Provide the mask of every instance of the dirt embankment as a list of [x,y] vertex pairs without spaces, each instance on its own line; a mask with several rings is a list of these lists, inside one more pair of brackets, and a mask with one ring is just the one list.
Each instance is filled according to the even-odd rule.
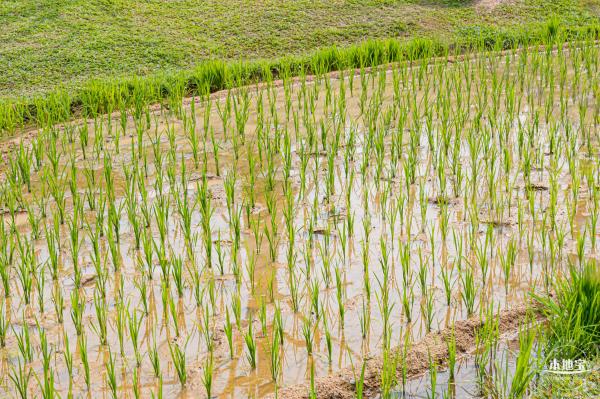
[[[452,333],[452,329],[448,328],[427,335],[420,341],[411,345],[406,354],[406,373],[408,378],[416,377],[426,372],[429,368],[429,357],[439,365],[445,365],[448,357],[447,342]],[[318,398],[329,399],[348,399],[355,398],[355,375],[353,369],[349,367],[342,370],[335,374],[315,379],[315,385]],[[457,357],[464,355],[475,349],[476,332],[484,324],[481,318],[475,317],[465,320],[455,322],[454,329]],[[374,397],[380,393],[381,373],[383,366],[383,360],[380,355],[366,360],[363,396],[367,398]],[[503,335],[517,331],[526,320],[528,313],[527,306],[521,306],[516,308],[502,311],[498,314],[499,330]],[[279,397],[289,399],[304,399],[309,397],[308,383],[285,387],[279,390]],[[359,376],[361,365],[356,365],[356,372]],[[400,346],[396,351],[403,351]],[[401,370],[397,370],[398,376]]]

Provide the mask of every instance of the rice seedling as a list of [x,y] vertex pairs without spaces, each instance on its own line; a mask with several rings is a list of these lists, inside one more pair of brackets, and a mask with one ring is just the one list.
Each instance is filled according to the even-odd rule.
[[305,342],[306,349],[309,356],[311,356],[313,352],[314,335],[313,331],[313,327],[312,323],[310,319],[304,319],[302,326],[302,334],[304,338]]
[[14,385],[18,395],[22,399],[27,399],[29,396],[28,392],[29,390],[29,384],[32,374],[32,369],[21,363],[21,359],[19,357],[17,366],[12,366],[9,376]]
[[207,397],[212,397],[211,394],[212,390],[213,382],[214,362],[212,353],[210,353],[206,360],[204,364],[203,371],[202,382],[204,386],[206,391]]
[[308,395],[309,399],[316,399],[317,397],[317,392],[315,384],[315,371],[314,362],[310,361],[310,382]]
[[96,324],[92,324],[92,329],[95,331],[99,338],[101,345],[107,345],[108,341],[108,308],[105,300],[96,290],[94,293],[94,306],[96,313]]
[[170,314],[174,329],[175,337],[178,338],[180,337],[180,323],[179,316],[176,304],[174,300],[169,294],[169,290],[166,286],[162,286],[164,287],[163,291],[165,306],[166,304],[165,311],[165,319],[167,319],[169,314]]
[[224,331],[226,336],[229,349],[230,358],[233,359],[234,354],[233,349],[234,351],[233,344],[233,326],[230,319],[229,311],[230,310],[226,309],[226,316],[225,320]]
[[65,365],[69,380],[68,385],[68,391],[70,397],[72,393],[73,383],[73,358],[72,354],[70,350],[69,340],[67,335],[65,332],[63,339],[64,348],[63,352],[63,356]]
[[447,268],[443,266],[440,268],[442,283],[443,281],[444,294],[445,292],[446,305],[450,307],[452,299],[453,287],[456,281],[451,281],[453,272],[455,267],[455,265],[453,262],[451,267],[447,269]]
[[64,303],[64,299],[61,288],[57,286],[54,287],[52,299],[54,306],[56,317],[59,324],[63,324],[64,318],[64,311],[65,307]]
[[88,355],[87,340],[85,334],[81,334],[83,335],[78,336],[78,344],[80,357],[84,368],[84,377],[86,388],[89,392],[91,382],[90,367]]
[[452,383],[455,379],[456,367],[457,355],[456,338],[455,334],[454,329],[452,329],[450,337],[447,341],[448,357],[448,362],[449,379]]
[[469,316],[474,314],[475,301],[477,293],[477,289],[474,284],[474,277],[472,272],[470,268],[466,268],[464,272],[460,277],[461,281],[461,298]]
[[280,344],[280,346],[282,346],[284,342],[284,325],[281,312],[281,308],[279,304],[277,302],[275,305],[274,317],[273,326],[274,331],[276,331],[279,338]]
[[184,288],[183,265],[183,260],[179,257],[175,257],[172,261],[171,272],[172,270],[173,283],[174,281],[177,292],[179,299],[183,296],[184,292]]
[[500,258],[502,269],[504,273],[505,289],[505,293],[508,294],[508,288],[510,276],[513,269],[516,263],[516,258],[517,254],[516,249],[516,243],[512,240],[508,243],[505,254],[500,251],[497,252],[501,253]]
[[138,370],[138,368],[135,368],[133,374],[133,381],[132,385],[133,385],[132,389],[133,389],[134,398],[139,399],[141,394],[140,391],[140,378]]
[[328,327],[327,323],[327,319],[326,316],[323,320],[323,322],[325,333],[325,340],[327,352],[327,356],[329,364],[333,363],[332,362],[332,351],[333,349],[331,333]]
[[117,393],[118,389],[116,373],[115,366],[115,360],[112,354],[109,349],[109,360],[105,363],[106,373],[106,379],[107,385],[110,389],[111,397],[114,399],[118,397]]
[[214,348],[213,339],[213,334],[212,328],[210,322],[211,318],[209,306],[207,304],[204,309],[203,322],[202,326],[202,330],[204,337],[206,346],[209,351],[212,352]]
[[115,304],[116,312],[116,316],[114,320],[119,344],[119,352],[123,358],[124,355],[124,340],[126,328],[126,310],[124,305],[121,300]]
[[527,391],[533,377],[535,376],[536,370],[535,360],[531,359],[533,347],[535,343],[536,332],[532,329],[520,332],[519,339],[519,354],[517,357],[515,368],[515,373],[512,380],[508,397],[513,398],[521,397],[526,394]]
[[15,331],[13,327],[13,332],[17,341],[17,346],[20,354],[23,359],[25,364],[32,362],[34,357],[34,353],[29,330],[28,326],[24,326],[19,332]]
[[266,307],[265,298],[261,296],[260,300],[259,309],[259,319],[261,326],[263,336],[267,336],[267,311]]
[[381,396],[384,398],[390,398],[392,394],[392,390],[393,386],[397,383],[396,373],[399,357],[399,356],[388,349],[385,349],[383,355],[383,369],[381,375]]
[[159,379],[161,375],[161,362],[160,357],[157,348],[156,343],[154,340],[153,345],[153,346],[149,348],[148,353],[148,354],[155,378]]
[[335,268],[336,288],[336,295],[338,304],[339,322],[342,329],[344,328],[345,312],[345,287],[342,281],[341,272],[339,268]]
[[56,397],[56,389],[54,384],[55,378],[53,370],[50,368],[49,359],[49,352],[47,348],[47,344],[44,344],[43,349],[44,363],[43,368],[44,366],[44,382],[42,383],[36,373],[34,376],[37,380],[40,390],[42,398],[47,399],[51,399]]
[[437,365],[433,359],[429,355],[429,368],[430,388],[428,394],[428,398],[433,398],[437,397]]
[[71,293],[71,319],[72,321],[78,336],[82,334],[83,330],[83,319],[85,303],[85,300],[79,292],[78,290],[73,290]]
[[427,294],[424,294],[424,299],[421,305],[421,312],[424,318],[426,330],[428,333],[432,330],[434,311],[434,298],[433,293],[430,289]]
[[[31,273],[32,261],[29,249],[26,254],[21,254],[25,256],[22,262],[18,264],[17,274],[20,282],[24,300],[26,305],[30,304],[34,281],[33,277]],[[30,244],[26,244],[27,246]]]
[[2,348],[6,347],[6,340],[8,328],[8,322],[5,311],[5,306],[3,303],[0,309],[0,347]]
[[235,320],[236,325],[239,331],[241,328],[241,299],[238,292],[233,296],[231,305],[233,314],[234,314]]
[[250,284],[250,289],[251,293],[255,293],[255,274],[256,264],[257,260],[255,251],[254,253],[253,251],[249,256],[248,260],[246,264],[247,272]]
[[256,368],[257,352],[257,347],[255,339],[252,328],[252,321],[248,325],[248,330],[244,336],[244,340],[246,345],[247,352],[246,356],[251,368],[254,369]]
[[179,381],[182,387],[186,385],[187,379],[186,359],[185,350],[182,350],[179,344],[175,343],[168,346],[171,354],[171,358]]
[[310,285],[310,293],[311,311],[315,316],[316,320],[319,320],[321,316],[321,308],[319,294],[320,291],[319,280],[317,277]]
[[139,340],[140,328],[143,320],[141,316],[139,319],[136,311],[130,312],[127,306],[127,308],[127,321],[129,328],[129,334],[134,351],[136,362],[137,367],[141,366],[142,359],[141,354],[139,350],[139,346],[138,341]]
[[362,307],[362,313],[359,314],[359,323],[361,331],[361,335],[363,340],[366,339],[368,334],[370,330],[371,314],[370,309],[371,308],[366,306],[364,301],[363,300]]

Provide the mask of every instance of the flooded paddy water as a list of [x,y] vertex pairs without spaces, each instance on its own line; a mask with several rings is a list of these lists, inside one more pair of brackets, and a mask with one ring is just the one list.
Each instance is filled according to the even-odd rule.
[[570,263],[597,262],[600,173],[598,163],[598,65],[600,54],[596,45],[583,44],[556,50],[527,50],[462,59],[434,60],[271,83],[224,92],[202,99],[177,99],[158,106],[40,129],[8,150],[2,172],[2,228],[0,232],[2,301],[0,368],[3,396],[39,396],[52,392],[73,397],[263,397],[289,385],[308,398],[312,380],[354,367],[399,345],[411,346],[436,330],[450,329],[458,321],[509,310],[529,302],[531,293],[545,294]]

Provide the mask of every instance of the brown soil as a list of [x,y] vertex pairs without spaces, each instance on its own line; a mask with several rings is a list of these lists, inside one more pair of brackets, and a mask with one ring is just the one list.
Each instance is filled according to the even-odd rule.
[[[448,357],[447,342],[452,333],[452,328],[447,328],[440,331],[430,333],[420,341],[411,345],[406,354],[406,371],[408,379],[424,374],[429,368],[429,357],[439,365],[445,365]],[[355,373],[350,366],[332,375],[315,379],[315,385],[318,398],[329,399],[348,399],[355,398]],[[483,320],[477,316],[466,320],[458,321],[454,324],[456,343],[457,357],[463,356],[475,350],[475,343],[476,333],[483,324]],[[368,398],[376,396],[380,391],[380,376],[384,361],[380,355],[366,360],[364,383],[364,397]],[[525,323],[529,309],[525,306],[518,307],[500,312],[498,321],[500,334],[505,335],[516,332],[521,325]],[[308,398],[309,384],[305,383],[285,387],[279,391],[279,397],[289,399],[301,399]],[[356,365],[356,376],[360,374],[361,365]],[[402,353],[402,346],[395,348],[398,353]],[[397,370],[399,376],[400,370]]]

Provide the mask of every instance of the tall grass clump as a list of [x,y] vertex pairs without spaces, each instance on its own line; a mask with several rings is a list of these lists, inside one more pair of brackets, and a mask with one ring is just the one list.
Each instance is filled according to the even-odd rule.
[[600,270],[595,261],[591,260],[580,266],[570,265],[568,277],[556,282],[556,295],[547,297],[536,296],[548,321],[547,343],[548,347],[547,351],[556,357],[573,359],[579,357],[583,354],[592,359],[600,356]]

